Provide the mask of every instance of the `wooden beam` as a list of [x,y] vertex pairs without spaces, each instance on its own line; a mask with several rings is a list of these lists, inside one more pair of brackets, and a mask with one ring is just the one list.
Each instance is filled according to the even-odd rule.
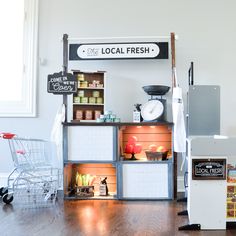
[[176,66],[176,62],[175,49],[175,33],[172,32],[171,35],[171,58],[172,74],[172,89],[177,86],[176,81],[175,75],[175,71],[174,71]]

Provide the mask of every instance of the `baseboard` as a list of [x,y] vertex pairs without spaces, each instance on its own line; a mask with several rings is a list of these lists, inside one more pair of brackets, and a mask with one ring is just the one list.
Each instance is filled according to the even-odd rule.
[[8,186],[7,185],[7,180],[10,173],[5,172],[1,172],[3,173],[0,173],[0,187]]

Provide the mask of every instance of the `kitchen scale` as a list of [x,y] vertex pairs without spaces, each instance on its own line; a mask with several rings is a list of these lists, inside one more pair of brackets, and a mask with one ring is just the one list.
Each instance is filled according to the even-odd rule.
[[150,122],[165,121],[166,119],[166,99],[163,99],[162,96],[166,94],[169,90],[170,88],[169,86],[157,85],[151,85],[147,86],[144,86],[143,89],[147,94],[151,96],[147,103],[143,104],[141,108],[141,115],[143,119],[144,122]]

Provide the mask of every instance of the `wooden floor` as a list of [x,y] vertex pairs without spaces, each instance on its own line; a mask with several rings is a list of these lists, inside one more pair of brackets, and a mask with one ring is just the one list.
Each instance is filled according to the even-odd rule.
[[28,209],[21,209],[14,205],[5,205],[0,200],[0,236],[7,236],[72,236],[76,235],[93,236],[146,236],[150,235],[157,236],[194,235],[208,235],[212,236],[231,235],[236,235],[236,230],[216,231],[178,231],[178,227],[188,223],[186,216],[177,216],[177,212],[187,209],[185,203],[177,203],[174,201],[127,201],[105,200],[86,200],[74,201],[68,200],[64,201],[60,197],[55,206],[50,208]]

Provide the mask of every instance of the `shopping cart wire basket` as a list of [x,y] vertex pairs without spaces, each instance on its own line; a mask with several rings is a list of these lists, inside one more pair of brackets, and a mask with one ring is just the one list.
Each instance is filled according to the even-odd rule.
[[7,178],[7,186],[0,188],[0,195],[4,203],[8,204],[13,201],[22,206],[32,207],[47,206],[54,204],[57,197],[57,193],[61,182],[61,170],[52,166],[52,143],[41,139],[35,139],[19,138],[15,136],[6,136],[2,135],[2,137],[8,140],[13,162],[15,167]]

